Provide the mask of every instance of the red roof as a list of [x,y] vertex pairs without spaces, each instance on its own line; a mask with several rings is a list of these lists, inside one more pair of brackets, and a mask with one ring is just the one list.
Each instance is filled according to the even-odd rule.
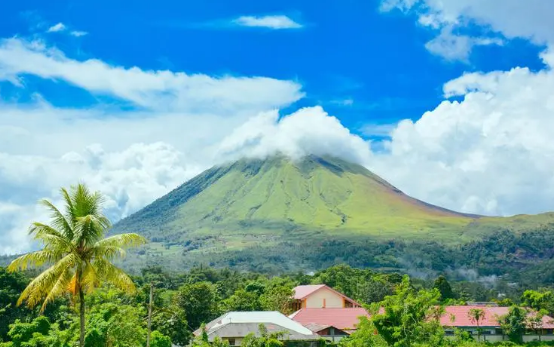
[[294,297],[293,298],[298,300],[302,300],[321,289],[325,288],[333,292],[342,297],[347,301],[351,303],[356,306],[362,306],[354,300],[326,285],[322,284],[323,285],[304,285],[298,286],[293,289],[294,293]]
[[290,318],[300,323],[305,326],[312,326],[316,325],[321,326],[331,326],[343,330],[355,330],[356,326],[359,322],[359,317],[364,316],[369,317],[369,313],[363,308],[304,308],[291,315]]
[[294,288],[294,299],[301,300],[322,288],[326,287],[326,285],[302,285]]
[[[477,323],[468,316],[471,309],[480,309],[484,311],[484,318],[479,323],[479,327],[499,327],[498,318],[509,313],[509,307],[497,307],[475,306],[445,306],[445,313],[441,318],[440,322],[442,326],[459,327],[477,327]],[[548,316],[543,316],[543,329],[554,329],[554,319]]]

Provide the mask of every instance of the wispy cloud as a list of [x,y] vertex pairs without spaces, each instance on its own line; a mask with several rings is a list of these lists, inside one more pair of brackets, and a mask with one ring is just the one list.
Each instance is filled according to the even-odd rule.
[[61,32],[66,30],[66,26],[62,23],[61,22],[54,25],[52,26],[46,31],[50,33],[53,32]]
[[81,31],[71,31],[70,34],[71,35],[75,37],[81,37],[89,34],[87,33],[89,32]]
[[240,26],[249,27],[259,27],[272,29],[276,30],[283,29],[299,29],[303,27],[303,25],[284,15],[273,15],[271,16],[242,16],[234,20],[233,19],[233,23]]
[[365,124],[360,130],[362,134],[366,136],[373,137],[387,137],[391,136],[392,131],[397,127],[397,123],[381,124],[374,123]]
[[46,32],[49,33],[59,33],[64,32],[72,36],[76,37],[80,37],[84,36],[88,34],[89,33],[85,31],[75,30],[68,31],[69,29],[66,25],[61,22],[58,23],[48,28]]

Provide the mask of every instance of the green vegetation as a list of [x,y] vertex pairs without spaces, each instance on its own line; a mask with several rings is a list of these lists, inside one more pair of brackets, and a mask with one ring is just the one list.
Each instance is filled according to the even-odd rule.
[[[105,283],[110,283],[124,291],[130,292],[134,291],[134,285],[131,279],[121,270],[110,263],[114,258],[125,254],[124,248],[145,244],[145,239],[137,234],[122,234],[103,239],[104,235],[111,226],[110,222],[101,212],[102,197],[98,192],[90,193],[86,186],[80,184],[69,191],[61,188],[61,194],[65,204],[63,213],[48,200],[40,201],[51,213],[51,225],[34,222],[28,232],[44,245],[42,250],[26,254],[14,260],[8,268],[9,271],[24,270],[31,266],[39,268],[45,265],[51,266],[32,280],[22,292],[17,302],[18,307],[25,300],[30,308],[42,301],[40,312],[44,312],[47,305],[68,292],[78,299],[80,310],[80,346],[85,347],[85,293],[90,293],[99,286]],[[46,334],[50,328],[46,321],[41,320],[22,329],[29,332],[35,329],[37,333]],[[30,334],[20,334],[16,332],[13,338],[17,341]],[[128,328],[124,331],[129,334]]]
[[[228,311],[277,310],[288,313],[288,301],[294,287],[301,284],[327,284],[367,306],[374,314],[370,320],[365,319],[360,322],[358,331],[349,338],[342,341],[340,347],[385,346],[451,347],[456,346],[474,347],[487,344],[460,331],[448,338],[434,319],[442,312],[440,304],[463,303],[465,297],[469,300],[492,300],[498,296],[494,291],[489,291],[477,282],[472,285],[482,288],[475,293],[487,293],[491,296],[470,297],[464,283],[442,276],[430,280],[412,279],[396,273],[384,273],[338,265],[312,274],[292,273],[273,276],[251,272],[240,272],[228,269],[194,268],[187,272],[169,273],[158,267],[146,268],[132,278],[137,287],[135,293],[127,293],[110,284],[105,284],[85,297],[86,347],[145,347],[146,343],[150,285],[154,282],[151,347],[169,347],[171,343],[183,346],[222,347],[227,345],[223,340],[208,344],[202,334],[194,338],[192,333],[206,323]],[[11,273],[0,267],[0,296],[0,347],[74,347],[79,340],[79,302],[72,299],[71,293],[65,293],[52,302],[41,315],[40,310],[15,306],[20,293],[32,279],[33,273]],[[523,323],[533,328],[530,322],[522,321],[523,311],[518,305],[524,305],[532,298],[541,298],[533,304],[552,308],[554,304],[550,288],[544,288],[539,291],[525,291],[522,287],[520,291],[508,293],[507,297],[514,306],[506,317],[501,317],[503,330],[514,342],[521,341]],[[283,346],[275,334],[262,334],[261,337],[250,336],[247,340],[249,347]],[[442,298],[437,283],[443,288],[451,288],[451,298]],[[528,346],[540,346],[537,342]],[[544,311],[550,315],[554,312]]]
[[[480,262],[467,258],[479,256],[480,252],[460,255],[465,249],[483,245],[483,238],[493,238],[504,233],[515,235],[525,243],[527,234],[554,231],[554,214],[504,218],[482,217],[457,213],[411,198],[363,167],[336,158],[311,156],[298,161],[292,161],[283,157],[273,157],[263,160],[244,160],[208,170],[131,216],[118,223],[114,229],[115,233],[140,231],[152,242],[124,264],[126,268],[137,271],[145,265],[158,264],[170,269],[180,269],[205,264],[212,266],[278,273],[284,271],[321,269],[344,261],[354,266],[372,267],[379,269],[408,270],[404,264],[422,263],[424,270],[444,271],[462,256],[472,267]],[[539,244],[538,256],[547,259],[548,248]],[[494,246],[489,254],[495,257],[503,251]],[[510,268],[513,264],[508,260],[496,268]],[[428,255],[429,248],[433,257],[441,257],[437,265]]]

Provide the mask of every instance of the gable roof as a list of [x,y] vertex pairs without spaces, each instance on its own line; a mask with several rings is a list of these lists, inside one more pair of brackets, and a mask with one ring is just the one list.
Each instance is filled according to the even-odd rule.
[[[312,331],[306,328],[301,324],[293,320],[279,312],[273,311],[254,311],[252,312],[229,312],[217,318],[209,323],[205,326],[208,335],[212,334],[221,329],[229,325],[233,325],[235,331],[241,331],[252,328],[249,332],[257,333],[259,324],[264,324],[271,331],[270,326],[274,325],[294,333],[302,335],[313,335]],[[194,332],[195,335],[199,335],[202,331],[199,329]],[[245,325],[242,328],[238,327],[239,324]],[[230,327],[225,328],[229,329]]]
[[326,287],[326,285],[301,285],[294,288],[294,299],[301,300],[312,294],[322,288]]
[[304,285],[298,286],[294,288],[294,294],[293,298],[297,300],[302,300],[320,290],[325,288],[333,292],[342,297],[346,300],[358,306],[362,306],[354,300],[350,298],[328,286],[324,284],[318,285]]
[[331,326],[341,330],[355,330],[361,316],[370,317],[369,313],[363,308],[304,308],[292,314],[290,318],[300,323],[304,326],[324,326],[328,327]]
[[[445,314],[441,317],[440,322],[442,326],[457,327],[477,327],[477,323],[468,316],[471,309],[479,309],[484,311],[484,318],[479,323],[479,327],[499,327],[500,325],[498,318],[509,313],[509,307],[493,307],[474,305],[467,306],[445,306]],[[554,319],[548,316],[544,316],[542,320],[544,329],[554,329]],[[531,312],[528,314],[532,316],[536,313]]]

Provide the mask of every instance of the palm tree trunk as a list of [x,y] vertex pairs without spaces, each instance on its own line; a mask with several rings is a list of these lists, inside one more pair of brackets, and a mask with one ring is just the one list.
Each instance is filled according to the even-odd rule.
[[84,347],[85,333],[85,306],[84,293],[79,283],[78,287],[80,303],[80,347]]
[[146,347],[150,347],[151,331],[152,308],[153,294],[153,289],[154,285],[152,281],[150,284],[150,293],[149,300],[148,315],[147,338]]

